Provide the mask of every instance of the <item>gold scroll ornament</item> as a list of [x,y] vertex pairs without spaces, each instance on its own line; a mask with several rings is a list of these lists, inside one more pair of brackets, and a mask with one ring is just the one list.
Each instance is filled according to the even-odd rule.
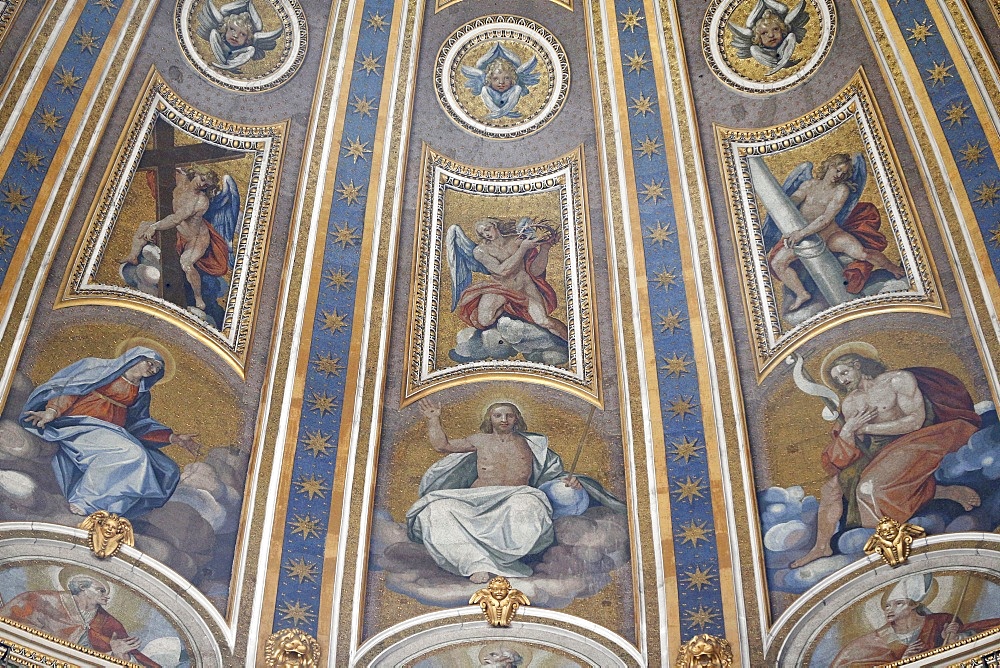
[[79,526],[83,529],[88,531],[91,549],[99,559],[104,559],[115,555],[123,544],[131,547],[135,545],[133,528],[129,520],[112,513],[100,509],[88,516]]
[[497,576],[490,580],[488,586],[475,592],[469,601],[470,605],[479,604],[488,623],[495,627],[509,627],[518,608],[522,605],[531,605],[527,596],[520,591],[511,587],[510,583],[505,577]]
[[883,516],[877,525],[875,533],[870,537],[864,546],[864,552],[869,555],[879,553],[887,564],[894,567],[906,562],[910,552],[912,543],[915,538],[925,537],[926,533],[922,527],[912,524],[902,524],[891,518]]

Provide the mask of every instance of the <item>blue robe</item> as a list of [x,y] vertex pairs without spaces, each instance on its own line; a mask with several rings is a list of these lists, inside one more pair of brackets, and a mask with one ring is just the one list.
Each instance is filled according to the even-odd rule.
[[128,408],[124,427],[90,416],[61,415],[41,429],[26,421],[28,411],[44,411],[49,400],[66,395],[84,396],[114,381],[142,359],[152,359],[163,364],[163,358],[152,349],[134,346],[117,359],[85,358],[59,371],[48,381],[37,387],[28,398],[18,421],[26,430],[60,446],[53,459],[53,466],[57,480],[68,501],[81,507],[88,513],[104,510],[132,519],[165,504],[179,483],[180,471],[178,465],[159,450],[165,443],[143,438],[153,433],[171,430],[149,416],[150,388],[163,377],[163,368],[154,376],[141,379],[137,398]]

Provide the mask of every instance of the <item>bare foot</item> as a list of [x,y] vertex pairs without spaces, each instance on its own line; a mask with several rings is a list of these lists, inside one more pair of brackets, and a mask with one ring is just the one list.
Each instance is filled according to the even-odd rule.
[[972,509],[981,505],[981,499],[977,492],[966,486],[960,485],[944,486],[940,485],[936,487],[935,498],[949,499],[957,502],[962,505],[965,511],[971,511]]
[[788,311],[793,311],[799,308],[811,299],[811,294],[807,292],[800,294],[794,299],[788,307]]
[[790,564],[790,568],[798,568],[818,559],[822,557],[832,556],[833,552],[832,549],[828,546],[824,548],[816,546],[804,556]]
[[472,583],[479,584],[487,583],[490,579],[490,572],[475,572],[469,578]]
[[69,503],[69,509],[71,513],[81,516],[86,516],[87,514],[85,510],[80,506],[74,503]]

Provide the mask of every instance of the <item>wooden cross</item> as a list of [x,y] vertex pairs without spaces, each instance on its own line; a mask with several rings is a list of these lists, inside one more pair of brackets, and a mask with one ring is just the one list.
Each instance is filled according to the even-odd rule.
[[[246,153],[211,144],[201,143],[186,145],[175,145],[174,140],[175,127],[158,115],[154,125],[153,148],[145,150],[139,162],[139,169],[151,169],[156,171],[156,191],[157,221],[173,214],[172,194],[176,183],[175,174],[177,168],[197,163],[213,162],[242,156]],[[176,251],[176,229],[157,231],[157,244],[161,251],[161,270],[160,297],[183,307],[187,306],[184,288],[186,278],[180,268],[179,257]]]

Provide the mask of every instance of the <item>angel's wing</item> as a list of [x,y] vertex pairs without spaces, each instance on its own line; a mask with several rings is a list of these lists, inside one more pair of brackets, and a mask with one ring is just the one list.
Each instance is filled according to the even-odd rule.
[[471,284],[473,272],[489,274],[489,270],[476,259],[474,255],[475,244],[458,225],[453,225],[448,228],[446,236],[446,248],[452,286],[452,312],[456,309],[460,297],[467,287]]
[[274,31],[254,33],[254,43],[255,51],[254,58],[259,60],[265,56],[267,51],[270,51],[276,48],[278,39],[283,31],[283,27],[280,27]]
[[764,0],[759,0],[751,11],[748,16],[745,23],[745,27],[750,30],[752,35],[752,33],[754,26],[758,20],[763,14],[768,7],[765,4]]
[[532,86],[538,84],[540,80],[540,73],[534,71],[537,64],[537,57],[533,57],[516,69],[518,83],[525,87]]
[[206,40],[210,40],[212,31],[218,30],[224,17],[222,13],[216,8],[210,0],[207,0],[203,6],[198,16],[198,23],[197,34],[202,38]]
[[753,31],[729,22],[728,26],[732,36],[732,44],[739,58],[752,58],[751,49],[753,45]]
[[229,261],[231,268],[236,260],[233,251],[234,238],[240,219],[241,209],[240,196],[236,182],[231,175],[227,174],[223,177],[222,189],[211,201],[204,217],[226,241],[229,251]]
[[842,226],[859,201],[865,186],[867,179],[867,162],[863,153],[857,153],[852,156],[852,161],[853,173],[852,178],[853,186],[849,195],[835,218],[837,225]]
[[789,7],[783,3],[776,0],[761,0],[762,10],[761,8],[761,13],[763,13],[764,9],[769,9],[776,14],[780,18],[787,23],[787,19],[786,18],[789,13]]
[[799,60],[793,60],[792,56],[798,42],[795,33],[789,32],[780,45],[776,48],[777,61],[773,67],[767,74],[771,75],[784,68],[795,64]]
[[225,43],[221,33],[217,30],[212,30],[208,39],[211,49],[216,60],[215,65],[223,69],[230,69],[230,56],[232,52],[231,48]]
[[484,70],[488,64],[503,54],[502,46],[498,43],[497,43],[489,50],[476,62],[475,69]]
[[[786,178],[782,186],[782,188],[786,195],[790,196],[797,191],[802,184],[812,178],[813,162],[805,161],[792,170]],[[764,222],[762,229],[765,246],[770,249],[781,240],[782,235],[773,218],[768,214]]]
[[809,21],[810,15],[804,10],[805,6],[805,0],[802,0],[796,7],[790,10],[784,20],[793,34],[795,34],[797,42],[801,43],[804,40],[806,32],[806,25]]
[[509,596],[512,598],[514,603],[520,605],[530,605],[530,602],[527,596],[521,591],[515,589],[510,592]]
[[225,69],[234,71],[255,57],[257,50],[254,46],[250,45],[231,51],[225,63],[217,65],[220,69]]
[[485,84],[485,73],[483,70],[462,65],[461,69],[467,80],[465,86],[471,90],[474,95],[480,95]]
[[777,68],[779,61],[779,56],[776,49],[764,47],[755,44],[750,47],[750,53],[753,58],[762,64],[772,69],[772,71]]
[[480,589],[475,592],[470,599],[469,602],[470,605],[474,605],[480,603],[482,600],[490,598],[490,593],[488,589]]
[[247,0],[246,4],[249,15],[254,26],[255,33],[259,33],[263,31],[263,22],[252,1],[253,0]]
[[251,4],[249,0],[237,0],[224,4],[220,9],[222,16],[228,16],[228,15],[241,13],[249,11],[247,7]]

